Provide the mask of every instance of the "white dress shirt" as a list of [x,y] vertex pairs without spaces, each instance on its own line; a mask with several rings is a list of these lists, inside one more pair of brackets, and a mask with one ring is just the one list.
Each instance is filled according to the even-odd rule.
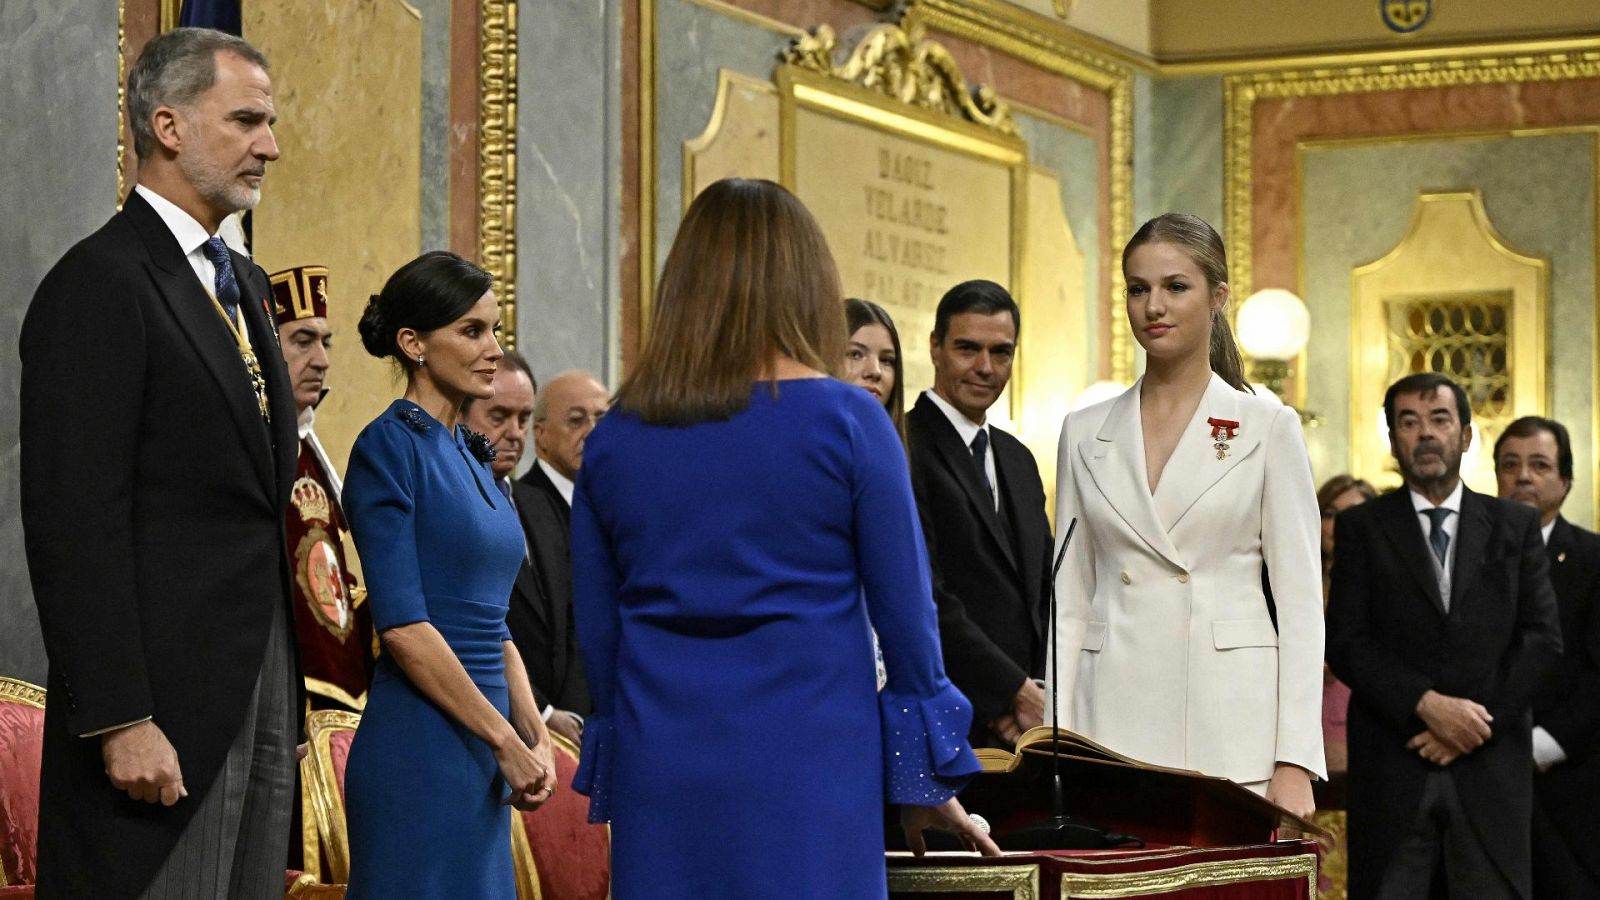
[[[140,183],[134,188],[152,207],[178,242],[187,260],[206,293],[214,298],[216,269],[210,259],[205,256],[202,247],[212,237],[198,221],[175,204]],[[252,344],[257,343],[244,322],[244,316],[240,315],[238,325],[245,336]],[[246,301],[241,283],[241,303]],[[239,277],[237,271],[235,275],[236,283]]]
[[957,432],[970,454],[972,442],[980,431],[985,431],[988,444],[984,460],[985,473],[990,487],[991,499],[997,512],[999,503],[997,490],[998,484],[994,456],[993,434],[986,422],[982,423],[973,422],[934,391],[930,389],[923,392],[945,415]]
[[573,481],[562,474],[541,457],[537,459],[537,464],[564,498],[569,508],[572,504],[575,486]]
[[[1438,575],[1441,600],[1445,610],[1449,610],[1451,598],[1451,580],[1457,545],[1457,536],[1463,492],[1463,483],[1459,481],[1451,494],[1437,506],[1413,488],[1409,491],[1428,552],[1428,557]],[[1443,519],[1442,528],[1449,539],[1445,558],[1442,567],[1433,552],[1429,539],[1432,529],[1432,520],[1425,512],[1437,508],[1450,510],[1453,514]]]

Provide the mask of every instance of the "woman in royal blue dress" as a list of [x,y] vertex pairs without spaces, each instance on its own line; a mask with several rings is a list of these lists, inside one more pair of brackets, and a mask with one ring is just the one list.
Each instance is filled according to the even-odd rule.
[[398,270],[369,304],[359,325],[364,345],[373,356],[395,358],[406,375],[406,393],[363,430],[353,447],[342,498],[361,559],[374,621],[384,646],[345,770],[352,898],[461,898],[514,900],[507,804],[534,809],[556,789],[549,740],[519,655],[504,624],[509,595],[526,545],[515,513],[492,482],[488,441],[457,424],[463,399],[492,397],[500,316],[488,273],[453,253],[429,252]]
[[[999,853],[954,798],[979,765],[965,741],[972,708],[944,675],[926,557],[903,449],[883,406],[866,392],[825,376],[843,356],[844,330],[837,270],[816,221],[792,195],[772,182],[729,179],[709,186],[690,206],[661,276],[648,343],[612,408],[587,441],[572,511],[575,615],[595,707],[586,724],[577,788],[590,797],[590,819],[613,823],[613,895],[617,900],[722,897],[884,898],[886,894],[882,807],[898,803],[913,848],[927,826],[955,831],[971,846]],[[869,617],[882,642],[889,683],[876,694]]]

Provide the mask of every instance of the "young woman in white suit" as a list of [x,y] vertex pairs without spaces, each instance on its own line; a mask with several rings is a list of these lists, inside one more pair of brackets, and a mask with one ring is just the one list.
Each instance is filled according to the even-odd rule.
[[[1301,816],[1314,811],[1310,779],[1326,777],[1320,724],[1323,633],[1319,552],[1319,515],[1307,452],[1295,410],[1250,390],[1225,313],[1229,292],[1225,249],[1216,231],[1197,217],[1168,213],[1141,226],[1122,254],[1130,328],[1148,356],[1144,376],[1117,398],[1069,414],[1063,424],[1058,457],[1057,532],[1076,516],[1078,531],[1059,576],[1056,637],[1061,655],[1060,714],[1067,726],[1137,760],[1228,777]],[[1277,614],[1273,622],[1263,582],[1269,580]]]

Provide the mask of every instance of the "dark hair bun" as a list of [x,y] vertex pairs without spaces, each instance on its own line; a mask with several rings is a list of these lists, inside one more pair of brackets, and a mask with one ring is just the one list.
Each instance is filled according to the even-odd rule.
[[424,334],[462,318],[492,288],[493,280],[487,272],[459,255],[445,251],[430,251],[407,263],[390,276],[380,293],[370,298],[358,326],[364,348],[377,358],[393,357],[408,366],[397,345],[398,331],[408,329]]
[[374,357],[383,358],[396,355],[396,347],[393,332],[386,328],[380,309],[381,295],[371,295],[358,324],[358,329],[364,348]]

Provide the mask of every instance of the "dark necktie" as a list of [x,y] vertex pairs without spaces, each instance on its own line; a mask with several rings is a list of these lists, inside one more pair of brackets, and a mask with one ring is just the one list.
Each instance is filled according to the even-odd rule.
[[512,499],[512,491],[510,483],[508,479],[496,479],[495,483],[504,497],[510,502]]
[[240,293],[231,262],[231,255],[221,236],[213,236],[202,245],[202,251],[215,267],[215,296],[230,320],[237,324]]
[[980,429],[970,445],[971,453],[976,464],[981,482],[989,493],[992,501],[993,495],[993,487],[987,472],[986,459],[988,444],[987,429]]
[[1450,536],[1444,529],[1444,522],[1454,511],[1444,508],[1434,508],[1423,511],[1430,519],[1429,544],[1442,569],[1447,566],[1447,558]]

